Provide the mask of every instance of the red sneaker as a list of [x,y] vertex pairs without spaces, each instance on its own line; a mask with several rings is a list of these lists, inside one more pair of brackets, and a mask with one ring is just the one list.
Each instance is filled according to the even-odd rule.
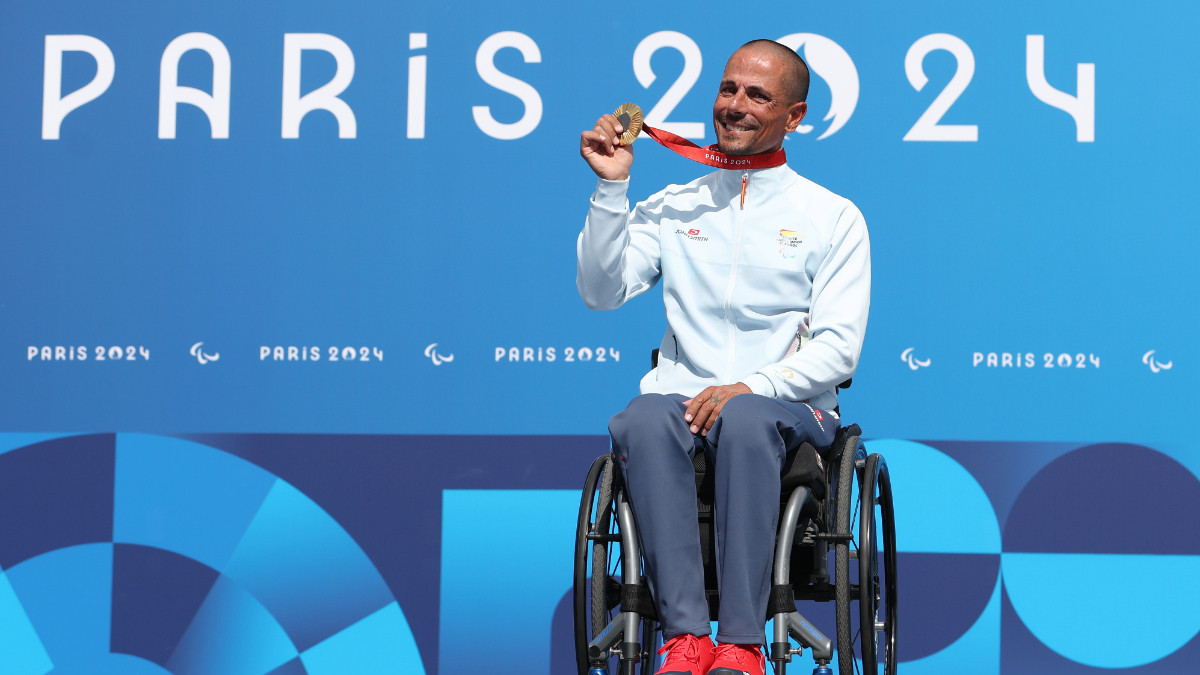
[[714,661],[707,675],[764,675],[765,665],[765,658],[759,645],[751,644],[731,644],[719,643],[715,650]]
[[669,640],[659,649],[658,654],[669,653],[656,675],[706,675],[713,662],[714,656],[714,645],[708,636],[699,637],[689,634],[682,634]]

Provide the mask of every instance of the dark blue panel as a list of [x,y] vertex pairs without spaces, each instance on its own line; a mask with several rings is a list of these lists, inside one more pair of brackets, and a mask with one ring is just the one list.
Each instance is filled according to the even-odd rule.
[[949,646],[974,625],[991,599],[999,574],[1000,556],[975,554],[931,554],[899,553],[898,557],[899,625],[902,649],[898,652],[905,662],[931,655]]
[[1056,459],[1030,480],[1014,504],[1004,531],[1005,552],[1200,554],[1200,521],[1190,515],[1200,513],[1200,483],[1190,471],[1164,454],[1142,446],[1126,444],[1098,444],[1081,448]]
[[573,606],[572,591],[568,590],[557,605],[551,622],[550,667],[550,673],[568,673],[577,671],[576,656],[574,646]]
[[1051,461],[1064,454],[1079,447],[1078,443],[990,442],[960,441],[921,441],[948,455],[964,467],[984,490],[991,502],[1002,533],[1013,504],[1028,481]]
[[115,444],[113,434],[58,438],[0,454],[0,530],[4,535],[0,540],[0,568],[6,569],[38,554],[77,544],[111,541],[113,499]]
[[218,577],[218,572],[196,561],[166,550],[130,544],[115,544],[114,551],[113,596],[111,650],[115,652],[136,655],[165,667],[170,656]]

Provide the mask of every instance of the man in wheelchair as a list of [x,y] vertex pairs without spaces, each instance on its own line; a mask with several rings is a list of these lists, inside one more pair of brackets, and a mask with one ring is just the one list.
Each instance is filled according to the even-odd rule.
[[[581,135],[581,154],[599,178],[579,240],[577,288],[588,307],[611,310],[662,282],[667,326],[655,367],[641,380],[641,394],[611,420],[610,433],[631,503],[667,656],[658,674],[764,674],[762,649],[780,500],[780,473],[788,453],[806,442],[820,448],[830,446],[839,427],[836,387],[854,375],[867,323],[870,287],[869,239],[863,216],[851,202],[798,175],[784,163],[783,138],[799,126],[807,111],[808,67],[794,51],[773,41],[755,40],[739,48],[727,62],[712,110],[717,144],[704,150],[717,170],[687,184],[669,186],[629,210],[626,194],[634,150],[620,141],[623,125],[609,114]],[[719,604],[717,644],[712,644],[697,523],[693,456],[707,452],[715,477],[715,527]]]

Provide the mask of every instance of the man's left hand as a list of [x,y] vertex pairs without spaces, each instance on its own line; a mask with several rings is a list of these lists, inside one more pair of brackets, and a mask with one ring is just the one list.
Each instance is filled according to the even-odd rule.
[[684,402],[687,407],[684,417],[686,421],[691,423],[690,430],[693,434],[697,433],[706,436],[719,415],[722,409],[729,399],[735,396],[752,392],[748,386],[740,382],[734,384],[707,387],[695,397]]

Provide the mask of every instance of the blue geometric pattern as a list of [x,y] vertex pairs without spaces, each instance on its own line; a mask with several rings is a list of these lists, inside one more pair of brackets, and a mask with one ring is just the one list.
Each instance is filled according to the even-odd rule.
[[10,522],[0,543],[1,559],[19,561],[0,573],[0,653],[7,673],[147,673],[257,675],[273,672],[331,673],[350,662],[362,673],[424,673],[406,618],[377,570],[354,540],[320,507],[289,484],[244,460],[199,443],[147,435],[35,438],[36,444],[0,454],[0,496],[23,520]]
[[399,605],[393,602],[383,608],[304,652],[300,657],[308,675],[341,675],[348,672],[357,675],[389,675],[397,672],[422,673],[420,655]]
[[[330,436],[307,439],[304,452],[290,452],[295,436],[208,436],[204,442],[140,434],[0,437],[0,541],[0,673],[31,674],[307,675],[477,672],[485,653],[489,673],[559,673],[573,669],[569,594],[579,476],[604,439],[493,437],[483,449],[475,438]],[[1200,593],[1192,582],[1200,571],[1200,479],[1173,456],[1132,444],[937,442],[867,440],[868,450],[886,455],[895,490],[900,566],[901,660],[905,673],[1048,673],[1074,675],[1116,668],[1138,675],[1187,673],[1200,658]],[[391,551],[398,524],[428,519],[427,537],[403,540],[392,564],[380,567],[363,550]],[[399,605],[392,591],[416,583],[436,587],[438,603]],[[314,449],[326,446],[350,472],[313,471]],[[823,629],[833,625],[831,603],[816,603],[804,613]],[[292,476],[338,509],[328,511],[279,475]],[[415,637],[409,621],[439,626],[432,643]],[[415,462],[425,463],[420,491],[407,473]],[[346,509],[366,499],[372,508]]]
[[[905,440],[877,439],[868,442],[869,452],[884,455],[892,479],[897,538],[899,585],[903,650],[897,650],[904,662],[920,662],[938,672],[968,655],[978,669],[999,668],[999,632],[1000,530],[994,508],[982,486],[963,466],[942,451],[928,445]],[[904,611],[913,606],[937,606],[937,613]]]
[[[1033,637],[1061,657],[1078,664],[1104,668],[1148,668],[1145,672],[1173,672],[1174,665],[1159,662],[1173,654],[1197,655],[1195,641],[1200,632],[1200,616],[1194,611],[1200,600],[1200,591],[1192,581],[1200,571],[1200,523],[1190,515],[1200,510],[1200,479],[1174,459],[1147,447],[1127,444],[1098,444],[1071,450],[1049,463],[1027,482],[1012,508],[1005,530],[1004,585],[1012,610]],[[1130,640],[1130,648],[1114,649],[1114,641]]]
[[161,548],[198,561],[216,570],[223,570],[277,479],[265,471],[238,458],[195,443],[177,439],[124,433],[120,436],[116,467],[113,533],[113,541]]
[[249,592],[228,577],[222,576],[214,586],[166,664],[169,670],[180,675],[202,675],[208,673],[229,673],[233,675],[248,675],[268,672],[297,656],[298,652],[284,629],[270,611]]
[[108,654],[112,605],[112,543],[96,543],[71,546],[38,555],[6,571],[14,592],[19,599],[42,646],[54,666],[84,672],[91,662]]
[[994,510],[983,488],[963,466],[942,452],[930,446],[911,441],[890,439],[870,440],[869,451],[885,456],[894,487],[894,500],[896,517],[897,547],[900,552],[1000,554],[1001,549],[999,527]]
[[217,571],[195,560],[160,548],[118,543],[113,546],[113,605],[110,647],[113,652],[135,655],[153,663],[165,666],[176,651],[181,638],[212,591],[219,578]]
[[37,636],[37,630],[31,622],[25,609],[16,595],[7,573],[0,573],[0,626],[5,627],[0,633],[0,663],[6,664],[6,669],[14,675],[40,674],[49,671],[53,666],[45,646]]

